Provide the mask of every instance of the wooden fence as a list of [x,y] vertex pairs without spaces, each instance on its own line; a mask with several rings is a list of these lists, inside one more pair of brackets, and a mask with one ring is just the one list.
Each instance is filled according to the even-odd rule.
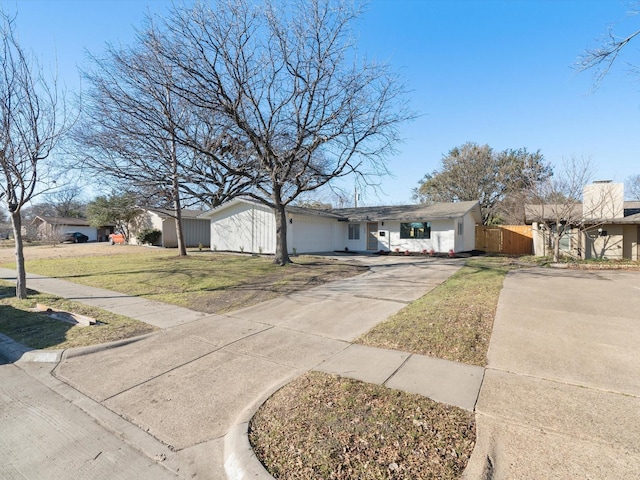
[[525,255],[533,253],[533,242],[532,227],[529,225],[503,225],[501,226],[476,226],[475,248],[489,253],[497,253],[515,255]]

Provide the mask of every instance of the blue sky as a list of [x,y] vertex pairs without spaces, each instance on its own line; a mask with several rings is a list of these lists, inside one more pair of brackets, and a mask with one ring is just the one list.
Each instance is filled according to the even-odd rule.
[[[441,158],[452,148],[468,141],[491,145],[495,150],[526,147],[530,151],[540,150],[554,166],[572,156],[590,158],[597,169],[593,179],[609,179],[622,182],[630,176],[640,174],[640,77],[627,74],[625,63],[630,62],[640,66],[640,40],[630,46],[599,89],[593,91],[593,75],[589,72],[578,74],[571,67],[584,49],[595,46],[608,25],[615,24],[616,32],[622,35],[640,27],[640,16],[628,17],[629,2],[614,0],[513,0],[509,1],[479,0],[372,0],[356,28],[360,52],[388,62],[403,75],[410,90],[411,106],[422,115],[403,129],[404,142],[388,164],[393,176],[382,181],[383,193],[365,192],[360,204],[389,204],[412,203],[411,191],[425,174],[439,168]],[[100,54],[106,42],[127,44],[132,41],[135,27],[141,25],[145,12],[164,13],[172,3],[167,1],[135,0],[1,0],[0,5],[8,12],[18,11],[17,30],[22,45],[34,51],[48,68],[57,67],[59,77],[71,91],[80,86],[77,70],[85,61],[85,51]]]

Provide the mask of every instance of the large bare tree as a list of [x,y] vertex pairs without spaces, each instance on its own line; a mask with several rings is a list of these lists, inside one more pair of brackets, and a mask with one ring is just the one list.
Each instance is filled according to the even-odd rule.
[[[86,96],[83,119],[74,137],[83,148],[82,166],[116,181],[120,192],[128,190],[151,206],[167,208],[175,218],[179,255],[187,255],[182,225],[182,208],[196,201],[213,206],[244,190],[246,181],[224,170],[219,158],[231,153],[220,138],[221,131],[210,118],[203,120],[196,107],[174,93],[179,88],[180,78],[173,74],[173,68],[158,52],[158,46],[164,39],[150,21],[147,30],[138,33],[136,43],[129,47],[108,47],[103,58],[92,57],[93,69],[85,74],[90,89]],[[189,147],[196,144],[198,148]]]
[[19,45],[14,32],[15,27],[14,20],[4,14],[0,13],[0,126],[0,196],[8,209],[14,233],[17,276],[16,289],[16,296],[21,299],[26,298],[27,294],[22,234],[21,210],[39,191],[37,187],[43,183],[41,178],[43,163],[60,140],[66,128],[66,114],[63,101],[59,98],[55,79],[46,80],[38,63]]
[[351,1],[311,0],[253,2],[249,0],[220,0],[210,2],[199,2],[190,8],[176,8],[164,24],[166,35],[162,42],[162,54],[180,80],[174,86],[174,92],[197,109],[203,121],[223,127],[229,145],[234,149],[233,164],[225,158],[217,158],[226,171],[247,179],[251,185],[246,194],[272,208],[276,217],[276,264],[288,264],[286,206],[304,193],[316,190],[337,178],[355,173],[365,176],[386,174],[385,159],[399,139],[399,125],[413,116],[405,101],[403,87],[386,64],[368,61],[357,53],[351,26],[361,12]]

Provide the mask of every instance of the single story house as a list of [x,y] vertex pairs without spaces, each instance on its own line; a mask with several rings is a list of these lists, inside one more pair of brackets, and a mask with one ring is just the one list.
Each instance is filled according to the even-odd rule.
[[[136,220],[131,227],[131,234],[130,243],[136,244],[136,234],[144,229],[155,229],[161,231],[161,235],[158,245],[166,248],[176,248],[178,245],[176,225],[174,212],[170,210],[156,209],[146,209]],[[183,233],[186,247],[197,247],[201,245],[208,248],[210,245],[210,227],[208,219],[199,218],[203,210],[187,209],[183,209],[181,213]]]
[[527,205],[525,209],[527,223],[532,225],[534,254],[540,256],[550,255],[553,248],[553,234],[559,227],[565,231],[560,239],[560,251],[567,255],[583,259],[598,258],[640,260],[640,201],[624,201],[624,184],[607,181],[598,181],[584,187],[583,202],[563,205]]
[[[287,240],[289,253],[314,253],[334,251],[411,251],[460,252],[475,249],[475,225],[483,222],[478,201],[463,202],[351,208],[321,210],[292,206],[286,207],[287,225]],[[211,249],[216,250],[240,252],[274,254],[276,247],[276,228],[274,211],[269,207],[245,198],[236,198],[202,214],[201,218],[210,220],[211,238]]]
[[35,236],[40,239],[53,239],[54,236],[61,237],[66,233],[80,232],[88,237],[88,241],[106,241],[109,234],[113,232],[113,226],[105,226],[100,228],[92,227],[86,219],[82,218],[55,217],[41,216],[36,216],[32,223],[33,228],[35,229]]

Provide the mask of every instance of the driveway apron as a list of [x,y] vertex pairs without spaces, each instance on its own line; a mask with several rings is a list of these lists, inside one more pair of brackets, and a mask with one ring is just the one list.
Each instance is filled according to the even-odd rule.
[[623,271],[583,271],[535,268],[513,271],[507,276],[501,293],[488,355],[489,362],[476,408],[479,440],[464,478],[508,479],[519,478],[572,479],[635,479],[640,478],[640,357],[640,273]]
[[[393,313],[438,285],[463,265],[460,260],[367,257],[365,261],[371,264],[371,270],[360,276],[335,282],[224,315],[190,315],[187,322],[175,314],[161,318],[162,331],[114,348],[76,349],[66,352],[54,372],[55,376],[134,424],[197,463],[220,464],[222,457],[221,439],[253,408],[277,389],[303,373],[315,368],[348,349],[351,341]],[[200,470],[198,478],[221,478],[221,472]],[[153,315],[146,315],[146,320],[153,324]],[[102,302],[89,296],[88,301]]]

